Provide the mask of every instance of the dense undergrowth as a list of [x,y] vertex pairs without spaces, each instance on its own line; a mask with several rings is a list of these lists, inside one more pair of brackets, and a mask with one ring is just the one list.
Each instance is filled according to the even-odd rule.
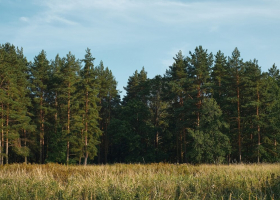
[[179,165],[175,164],[163,164],[125,164],[82,166],[69,166],[54,164],[39,165],[21,164],[5,165],[0,167],[0,199],[280,199],[280,164],[240,165],[196,165],[198,166],[183,164]]

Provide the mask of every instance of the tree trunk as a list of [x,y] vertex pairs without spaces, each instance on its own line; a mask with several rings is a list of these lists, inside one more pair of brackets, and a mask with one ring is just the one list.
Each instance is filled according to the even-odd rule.
[[[25,136],[24,146],[27,147],[27,139],[26,130],[24,128],[24,138]],[[25,156],[25,164],[27,164],[27,156]]]
[[67,145],[67,157],[66,162],[68,166],[69,163],[69,158],[70,150],[69,152],[70,146],[69,140],[68,138]]
[[197,114],[197,126],[199,129],[200,123],[200,112],[201,102],[200,97],[201,95],[200,90],[200,86],[198,86],[198,92],[197,97],[199,100],[197,106],[198,109]]
[[260,146],[260,132],[259,117],[259,92],[257,88],[258,105],[257,103],[257,112],[258,126],[257,125],[258,129],[258,153],[257,151],[258,157],[258,164],[260,161],[260,154],[259,150]]
[[241,154],[241,127],[240,123],[241,125],[240,119],[241,121],[240,116],[240,96],[239,85],[239,81],[238,70],[237,73],[237,105],[238,115],[237,119],[238,123],[238,139],[239,155],[239,163],[243,162],[242,161]]
[[200,81],[200,77],[198,74],[197,78],[198,82],[197,93],[197,100],[198,98],[197,109],[198,109],[197,112],[197,125],[198,129],[200,125],[200,110],[202,102],[200,98],[201,96],[201,90],[200,86],[202,83],[202,81]]
[[81,165],[81,161],[82,157],[80,155],[79,160],[79,165]]
[[[179,162],[182,163],[184,162],[184,149],[183,144],[184,146],[183,138],[184,128],[185,130],[184,125],[181,131],[180,132],[179,143],[180,147],[179,145],[180,151],[180,158]],[[183,103],[183,99],[184,98],[180,97],[180,107],[183,107],[184,101]],[[180,118],[181,123],[184,123],[184,119],[182,115],[182,118]]]
[[[100,142],[98,146],[99,146],[98,157],[98,164],[104,163],[103,162],[102,156],[103,154],[104,138],[103,140],[104,136],[104,133],[102,133],[100,140]],[[99,126],[100,130],[104,131],[103,130],[102,119],[99,119]],[[100,96],[100,95],[99,93],[100,103],[99,101],[101,108],[99,113],[102,113],[102,100]]]
[[[158,151],[159,137],[159,133],[157,129],[156,133],[155,138],[155,143],[156,155],[157,157]],[[153,125],[157,128],[158,128],[158,107],[156,107],[155,120],[155,124]]]
[[177,159],[177,163],[179,163],[179,157],[180,159],[179,154],[179,134],[177,134],[176,141],[176,145],[177,149],[176,147],[177,153],[177,157],[176,155]]
[[104,155],[104,163],[107,164],[108,149],[108,142],[107,127],[107,123],[105,123],[105,145],[104,152],[105,150]]
[[184,150],[183,145],[183,134],[184,133],[180,132],[180,163],[183,163],[184,159],[184,153],[183,148]]
[[157,92],[157,103],[155,113],[155,123],[154,125],[157,129],[155,137],[155,142],[156,156],[157,156],[158,149],[159,137],[158,127],[159,121],[158,123],[159,119],[159,115],[158,117],[159,113],[158,115],[159,111],[158,112],[160,103],[158,103],[159,99],[159,95]]
[[43,101],[43,97],[41,94],[40,101],[40,122],[41,120],[40,129],[40,137],[39,135],[40,139],[40,164],[44,163],[43,162],[43,150],[44,146],[43,148],[44,142],[43,143],[44,137],[44,127],[43,120],[44,122],[43,115],[43,111],[42,107]]
[[7,126],[6,135],[6,164],[8,164],[8,155],[9,151],[7,150],[9,150],[8,146],[9,148],[9,138],[8,140],[9,132],[9,127],[8,129],[9,121],[9,104],[7,104],[7,108],[6,121],[6,128]]
[[3,160],[2,151],[2,147],[4,147],[4,123],[3,125],[4,117],[3,111],[4,107],[2,102],[2,106],[1,119],[1,131],[0,146],[0,165],[3,165]]
[[186,152],[187,154],[187,150],[186,137],[186,131],[185,128],[183,132],[184,136],[184,163],[187,163],[187,155]]
[[58,121],[57,123],[58,116],[57,112],[58,114],[58,104],[57,97],[57,93],[56,91],[55,100],[55,106],[56,110],[55,115],[55,133],[57,133],[57,125]]
[[67,116],[67,160],[66,158],[67,165],[69,162],[70,146],[69,138],[70,136],[70,88],[71,84],[69,82],[68,85],[68,101]]
[[88,142],[88,90],[86,93],[86,100],[85,115],[85,156],[84,165],[87,165],[88,155],[88,148],[87,150]]

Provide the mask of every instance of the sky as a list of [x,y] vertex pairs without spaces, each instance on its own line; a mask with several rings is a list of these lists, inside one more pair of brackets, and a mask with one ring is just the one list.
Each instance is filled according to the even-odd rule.
[[42,50],[46,51],[49,60],[53,60],[58,53],[63,58],[69,51],[80,59],[84,58],[86,48],[90,48],[92,55],[96,58],[94,62],[96,67],[102,61],[112,72],[118,83],[117,89],[125,93],[123,88],[127,83],[128,77],[144,66],[150,79],[159,74],[163,75],[173,62],[173,57],[181,50],[184,56],[188,56],[190,51],[193,52],[196,47],[201,46],[214,54],[219,50],[229,57],[236,46],[238,48],[244,61],[256,58],[263,71],[267,71],[274,63],[280,68],[280,0],[274,0],[172,0],[59,0],[49,0],[45,1],[31,0],[0,0],[0,44],[9,43],[19,47],[23,47],[24,54],[30,62]]

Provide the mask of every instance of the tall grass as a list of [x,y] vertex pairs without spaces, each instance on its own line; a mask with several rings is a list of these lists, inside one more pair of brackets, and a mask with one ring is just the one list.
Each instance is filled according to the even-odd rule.
[[244,165],[199,165],[197,166],[184,164],[180,165],[172,164],[159,164],[121,164],[89,166],[68,166],[55,164],[37,165],[14,164],[0,167],[0,199],[280,199],[280,164]]

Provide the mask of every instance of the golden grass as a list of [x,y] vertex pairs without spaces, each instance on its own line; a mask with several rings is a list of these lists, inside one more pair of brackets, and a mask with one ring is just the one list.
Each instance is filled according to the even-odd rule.
[[0,167],[0,199],[280,199],[280,164],[225,165],[208,165],[166,164],[158,163],[160,164],[124,164],[81,166],[68,166],[55,164],[37,165],[13,164]]

